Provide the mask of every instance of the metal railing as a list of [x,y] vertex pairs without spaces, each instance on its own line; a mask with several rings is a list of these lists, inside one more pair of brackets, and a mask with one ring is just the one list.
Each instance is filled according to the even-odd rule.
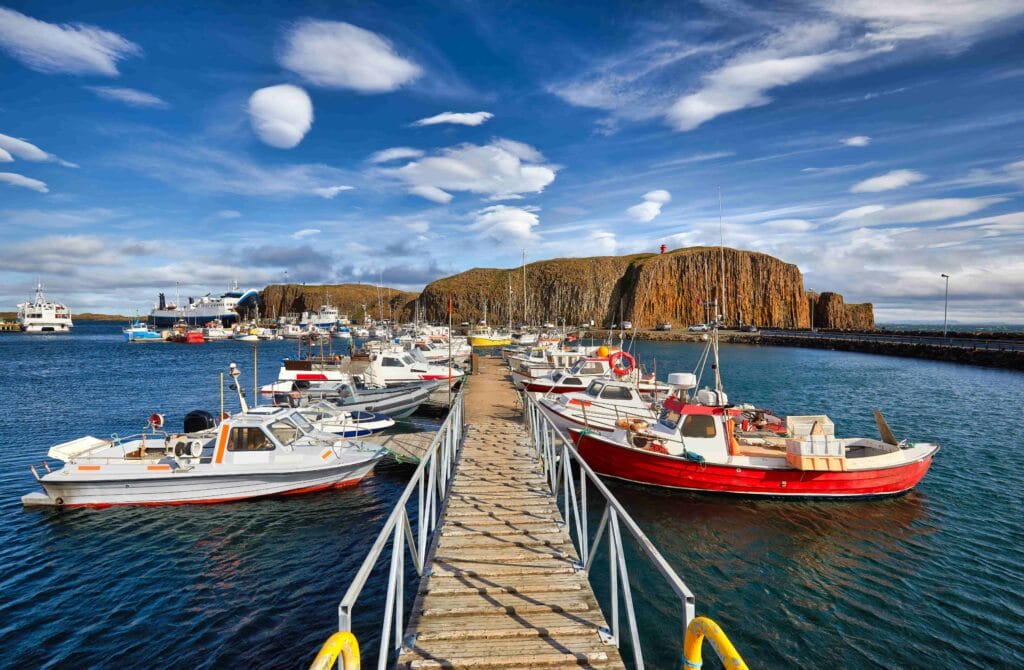
[[[339,632],[351,632],[354,607],[379,558],[390,542],[391,552],[386,598],[377,667],[381,670],[387,667],[390,654],[401,648],[405,607],[404,576],[406,546],[419,576],[423,577],[428,546],[438,522],[443,501],[447,493],[464,437],[464,390],[460,390],[453,400],[450,411],[379,534],[339,604]],[[417,502],[416,519],[411,519],[406,506],[415,494]]]
[[[524,407],[532,443],[543,466],[545,477],[556,500],[561,497],[563,522],[572,538],[584,570],[589,576],[606,531],[609,557],[611,607],[609,641],[618,648],[620,641],[619,589],[625,606],[626,620],[636,668],[641,670],[645,667],[630,583],[627,560],[623,549],[622,528],[626,529],[646,557],[680,600],[684,619],[680,628],[681,635],[695,617],[695,598],[687,586],[596,474],[582,458],[568,437],[546,416],[533,396],[525,392]],[[588,488],[594,489],[604,501],[604,510],[593,538],[588,531]],[[574,478],[573,464],[578,467],[578,480]]]

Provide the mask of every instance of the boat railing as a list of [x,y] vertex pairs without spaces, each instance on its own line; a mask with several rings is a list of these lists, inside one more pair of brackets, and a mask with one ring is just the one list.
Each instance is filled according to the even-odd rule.
[[[442,504],[448,491],[464,437],[464,390],[460,390],[453,400],[449,414],[439,429],[356,574],[338,606],[339,632],[351,632],[355,605],[380,557],[390,544],[389,571],[377,667],[382,670],[387,666],[391,652],[401,649],[405,603],[405,563],[407,550],[419,577],[424,575],[429,544],[439,523]],[[409,517],[408,504],[415,497],[415,518]]]
[[[582,458],[573,443],[545,414],[532,394],[524,393],[524,407],[532,444],[541,462],[550,490],[561,503],[563,523],[572,538],[581,562],[580,568],[591,578],[595,559],[602,549],[602,540],[606,540],[610,582],[610,629],[607,633],[610,642],[618,647],[622,638],[619,606],[621,593],[626,615],[625,623],[631,644],[635,667],[640,670],[645,667],[629,574],[630,560],[624,551],[623,528],[631,537],[640,552],[678,598],[681,606],[680,638],[695,616],[695,597],[684,582],[598,476]],[[589,532],[588,497],[592,497],[591,490],[604,502],[604,509],[595,533]],[[578,478],[574,476],[574,465],[578,471]]]

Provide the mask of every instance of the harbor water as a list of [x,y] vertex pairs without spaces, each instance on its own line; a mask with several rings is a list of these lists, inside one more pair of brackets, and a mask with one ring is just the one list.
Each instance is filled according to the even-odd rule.
[[[1009,667],[1024,662],[1024,435],[1019,416],[1024,398],[1024,374],[938,362],[822,350],[729,345],[722,348],[723,380],[731,399],[771,408],[777,413],[830,414],[840,435],[876,435],[871,409],[881,408],[897,436],[942,444],[931,470],[916,491],[895,499],[855,502],[802,502],[714,497],[613,483],[611,488],[696,595],[698,613],[712,616],[723,625],[752,667],[878,668]],[[236,361],[252,396],[252,346],[238,341],[190,345],[123,343],[118,324],[82,322],[71,336],[0,335],[0,446],[4,451],[0,477],[0,633],[3,644],[0,667],[132,668],[155,664],[175,668],[303,668],[337,624],[336,605],[404,486],[412,468],[385,461],[356,488],[307,495],[213,505],[79,510],[22,509],[20,496],[37,488],[29,469],[55,443],[88,434],[100,437],[138,433],[154,411],[164,413],[172,430],[191,409],[219,410],[219,373]],[[676,604],[656,574],[637,556],[630,570],[649,668],[678,668],[681,643]],[[638,343],[636,349],[645,365],[657,361],[658,375],[691,370],[701,351],[694,343]],[[387,572],[377,571],[355,608],[356,633],[372,652]],[[283,357],[295,354],[294,341],[259,343],[260,383],[271,382]],[[229,393],[227,409],[238,405]]]

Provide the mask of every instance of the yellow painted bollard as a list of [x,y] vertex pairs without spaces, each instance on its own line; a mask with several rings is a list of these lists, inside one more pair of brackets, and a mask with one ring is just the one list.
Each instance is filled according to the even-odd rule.
[[340,655],[341,661],[342,670],[360,670],[361,665],[359,647],[356,637],[351,632],[344,631],[333,634],[324,644],[310,666],[310,670],[329,670],[334,667]]
[[705,617],[697,617],[691,621],[686,630],[684,642],[684,669],[699,669],[702,665],[702,646],[705,636],[709,642],[726,669],[733,670],[748,670],[748,667],[719,625],[709,618]]

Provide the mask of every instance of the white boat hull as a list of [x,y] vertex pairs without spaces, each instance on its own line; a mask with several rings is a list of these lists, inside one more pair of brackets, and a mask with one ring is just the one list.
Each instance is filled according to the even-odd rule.
[[269,496],[295,494],[354,485],[369,473],[379,459],[370,458],[354,463],[340,463],[336,467],[280,472],[254,471],[250,473],[235,471],[229,474],[215,474],[188,472],[163,473],[152,476],[77,477],[71,481],[41,480],[40,484],[54,505],[97,507],[120,505],[165,505],[214,503]]

